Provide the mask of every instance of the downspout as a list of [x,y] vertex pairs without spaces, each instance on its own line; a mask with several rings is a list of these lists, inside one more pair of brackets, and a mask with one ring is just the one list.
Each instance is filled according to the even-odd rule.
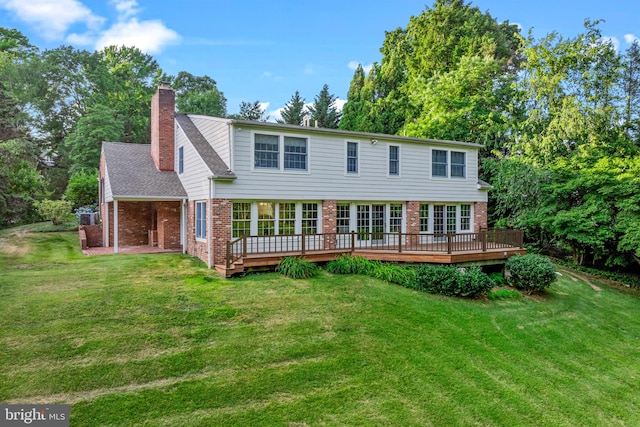
[[209,176],[209,199],[208,203],[209,207],[208,212],[207,231],[208,255],[208,268],[212,268],[213,264],[212,241],[212,232],[213,228],[212,219],[212,201],[214,194],[214,187],[213,176]]
[[187,253],[187,232],[186,228],[187,224],[186,214],[187,210],[187,199],[182,199],[180,216],[181,220],[181,237],[182,253],[185,254]]

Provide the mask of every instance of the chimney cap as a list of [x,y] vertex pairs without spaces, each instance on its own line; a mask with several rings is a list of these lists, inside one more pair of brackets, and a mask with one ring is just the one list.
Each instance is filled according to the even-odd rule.
[[159,84],[158,88],[161,89],[167,89],[167,90],[171,89],[171,83],[166,81],[161,81]]

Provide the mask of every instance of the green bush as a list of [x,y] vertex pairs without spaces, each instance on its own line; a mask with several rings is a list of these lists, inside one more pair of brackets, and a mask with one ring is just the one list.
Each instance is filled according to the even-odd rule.
[[275,270],[288,277],[295,279],[305,279],[313,276],[317,274],[318,268],[315,264],[298,257],[290,256],[282,259],[277,266]]
[[494,291],[490,291],[488,294],[489,299],[493,300],[506,299],[516,299],[521,298],[521,294],[517,290],[511,289],[507,289],[501,288]]
[[416,273],[414,269],[398,265],[383,263],[374,264],[373,276],[379,279],[406,287],[411,288],[416,288]]
[[490,278],[477,267],[473,267],[462,270],[452,266],[440,266],[428,264],[424,264],[416,268],[416,283],[417,287],[430,293],[438,294],[447,296],[474,297],[485,294],[493,287],[493,283]]
[[550,286],[552,282],[556,280],[555,265],[547,258],[539,255],[531,254],[514,256],[507,261],[506,267],[510,274],[509,281],[515,288],[523,290],[528,294],[545,289]]
[[349,254],[345,254],[328,263],[326,267],[328,271],[334,274],[355,274],[372,275],[376,265],[381,264],[378,262],[370,261],[365,258],[357,256],[353,256]]
[[493,281],[494,285],[495,286],[500,287],[504,287],[506,284],[506,280],[503,274],[498,272],[494,272],[494,273],[489,274],[489,278]]
[[98,173],[96,169],[92,171],[80,171],[72,175],[70,179],[64,194],[66,199],[72,202],[74,208],[77,208],[97,203],[98,199]]
[[71,216],[72,202],[64,200],[44,200],[37,203],[38,210],[41,216],[46,219],[51,220],[54,225],[58,225],[64,223]]

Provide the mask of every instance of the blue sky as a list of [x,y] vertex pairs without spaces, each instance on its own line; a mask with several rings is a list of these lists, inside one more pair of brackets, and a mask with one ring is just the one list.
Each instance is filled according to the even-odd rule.
[[[411,16],[420,14],[433,1],[387,0],[328,0],[321,2],[211,0],[207,1],[185,0],[0,0],[0,26],[19,29],[40,49],[54,48],[64,44],[90,50],[113,44],[133,45],[153,55],[165,72],[175,74],[184,70],[196,75],[208,75],[215,79],[227,98],[229,113],[237,112],[239,102],[261,100],[272,118],[297,89],[309,103],[325,84],[341,99],[345,99],[355,65],[359,62],[366,66],[381,59],[379,51],[387,31],[406,26]],[[476,0],[471,3],[501,21],[506,20],[521,25],[524,34],[532,27],[537,38],[555,30],[565,36],[574,36],[582,31],[585,18],[606,20],[600,26],[603,36],[613,38],[623,51],[633,39],[640,36],[640,3],[636,0],[544,0],[528,1],[500,0]]]

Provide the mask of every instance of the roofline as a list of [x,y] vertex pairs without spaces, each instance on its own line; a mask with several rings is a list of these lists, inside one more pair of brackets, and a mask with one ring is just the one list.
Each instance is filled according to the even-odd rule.
[[123,201],[181,201],[189,198],[187,196],[177,196],[161,197],[139,196],[133,196],[129,195],[121,196],[116,196],[112,195],[110,199],[104,200],[107,202],[111,202],[116,200]]
[[338,135],[342,135],[356,138],[389,139],[387,140],[397,141],[425,143],[425,142],[444,145],[456,145],[479,149],[483,147],[481,144],[459,141],[432,139],[384,134],[365,132],[358,132],[338,129],[320,128],[268,122],[263,122],[246,120],[228,119],[228,125],[239,125],[251,127],[263,127],[277,129],[282,129],[299,132],[302,131],[310,133],[318,133]]

